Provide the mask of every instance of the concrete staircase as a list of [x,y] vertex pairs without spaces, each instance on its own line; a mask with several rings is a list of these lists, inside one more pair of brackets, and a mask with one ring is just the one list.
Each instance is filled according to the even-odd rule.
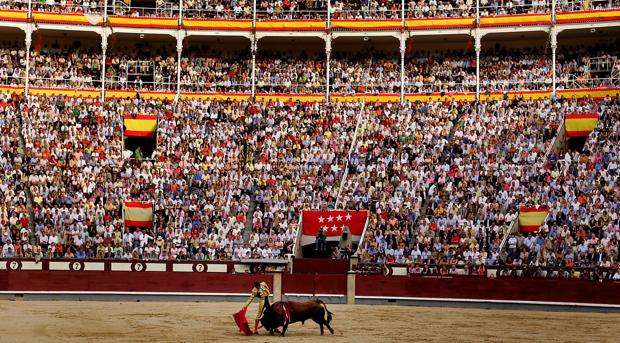
[[30,171],[27,165],[27,159],[26,152],[25,141],[23,133],[23,119],[21,111],[18,110],[17,120],[18,142],[19,146],[18,151],[22,160],[22,165],[21,163],[20,169],[22,173],[22,182],[24,186],[24,190],[26,195],[26,204],[29,216],[31,228],[34,224],[34,202],[32,193],[30,189],[30,185],[29,181]]
[[256,201],[256,186],[254,183],[249,191],[250,198],[249,207],[246,215],[245,228],[243,236],[244,242],[249,242],[251,235],[253,231],[253,215],[257,206]]

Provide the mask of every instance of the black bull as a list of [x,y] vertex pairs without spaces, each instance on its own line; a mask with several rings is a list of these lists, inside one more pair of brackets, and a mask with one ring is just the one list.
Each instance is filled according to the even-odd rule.
[[300,322],[304,323],[305,321],[310,319],[320,325],[321,334],[324,334],[324,326],[326,326],[332,335],[334,332],[330,325],[332,318],[332,313],[326,307],[325,302],[318,300],[305,302],[295,302],[291,301],[285,302],[277,302],[273,304],[264,311],[261,321],[262,326],[272,334],[279,327],[283,327],[282,334],[283,337],[290,323]]

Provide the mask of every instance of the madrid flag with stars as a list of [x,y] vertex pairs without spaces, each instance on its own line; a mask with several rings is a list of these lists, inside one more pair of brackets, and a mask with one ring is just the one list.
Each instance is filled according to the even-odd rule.
[[303,234],[301,244],[303,246],[315,244],[317,232],[323,227],[327,242],[339,242],[343,228],[348,227],[352,242],[358,243],[362,237],[368,215],[368,211],[355,211],[340,210],[336,211],[302,211],[302,229]]

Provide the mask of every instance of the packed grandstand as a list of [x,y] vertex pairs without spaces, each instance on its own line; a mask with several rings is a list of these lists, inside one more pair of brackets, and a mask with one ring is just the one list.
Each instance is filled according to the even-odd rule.
[[[202,260],[282,259],[299,251],[304,211],[369,211],[360,241],[333,251],[332,258],[357,257],[364,268],[384,264],[405,265],[409,273],[485,274],[488,268],[500,269],[496,275],[538,275],[540,267],[550,268],[549,276],[571,276],[574,270],[591,268],[594,279],[603,269],[607,278],[617,275],[620,232],[618,170],[620,143],[620,1],[519,0],[393,1],[322,1],[318,0],[254,1],[0,0],[0,148],[0,227],[3,258]],[[568,126],[572,115],[583,122],[595,118],[593,126],[574,135]],[[521,218],[526,211],[545,212],[541,221],[527,228]]]

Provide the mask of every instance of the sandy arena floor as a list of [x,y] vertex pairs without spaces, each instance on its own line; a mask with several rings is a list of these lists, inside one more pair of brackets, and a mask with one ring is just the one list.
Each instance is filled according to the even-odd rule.
[[[394,306],[363,306],[327,305],[334,315],[333,326],[337,334],[320,337],[318,325],[312,322],[291,324],[286,338],[265,336],[243,337],[237,330],[231,315],[240,309],[241,303],[139,302],[17,301],[0,301],[0,343],[23,342],[264,342],[421,342],[425,341],[454,343],[463,342],[617,342],[620,335],[620,314],[543,312],[531,311],[437,308]],[[255,303],[247,314],[256,312]]]

